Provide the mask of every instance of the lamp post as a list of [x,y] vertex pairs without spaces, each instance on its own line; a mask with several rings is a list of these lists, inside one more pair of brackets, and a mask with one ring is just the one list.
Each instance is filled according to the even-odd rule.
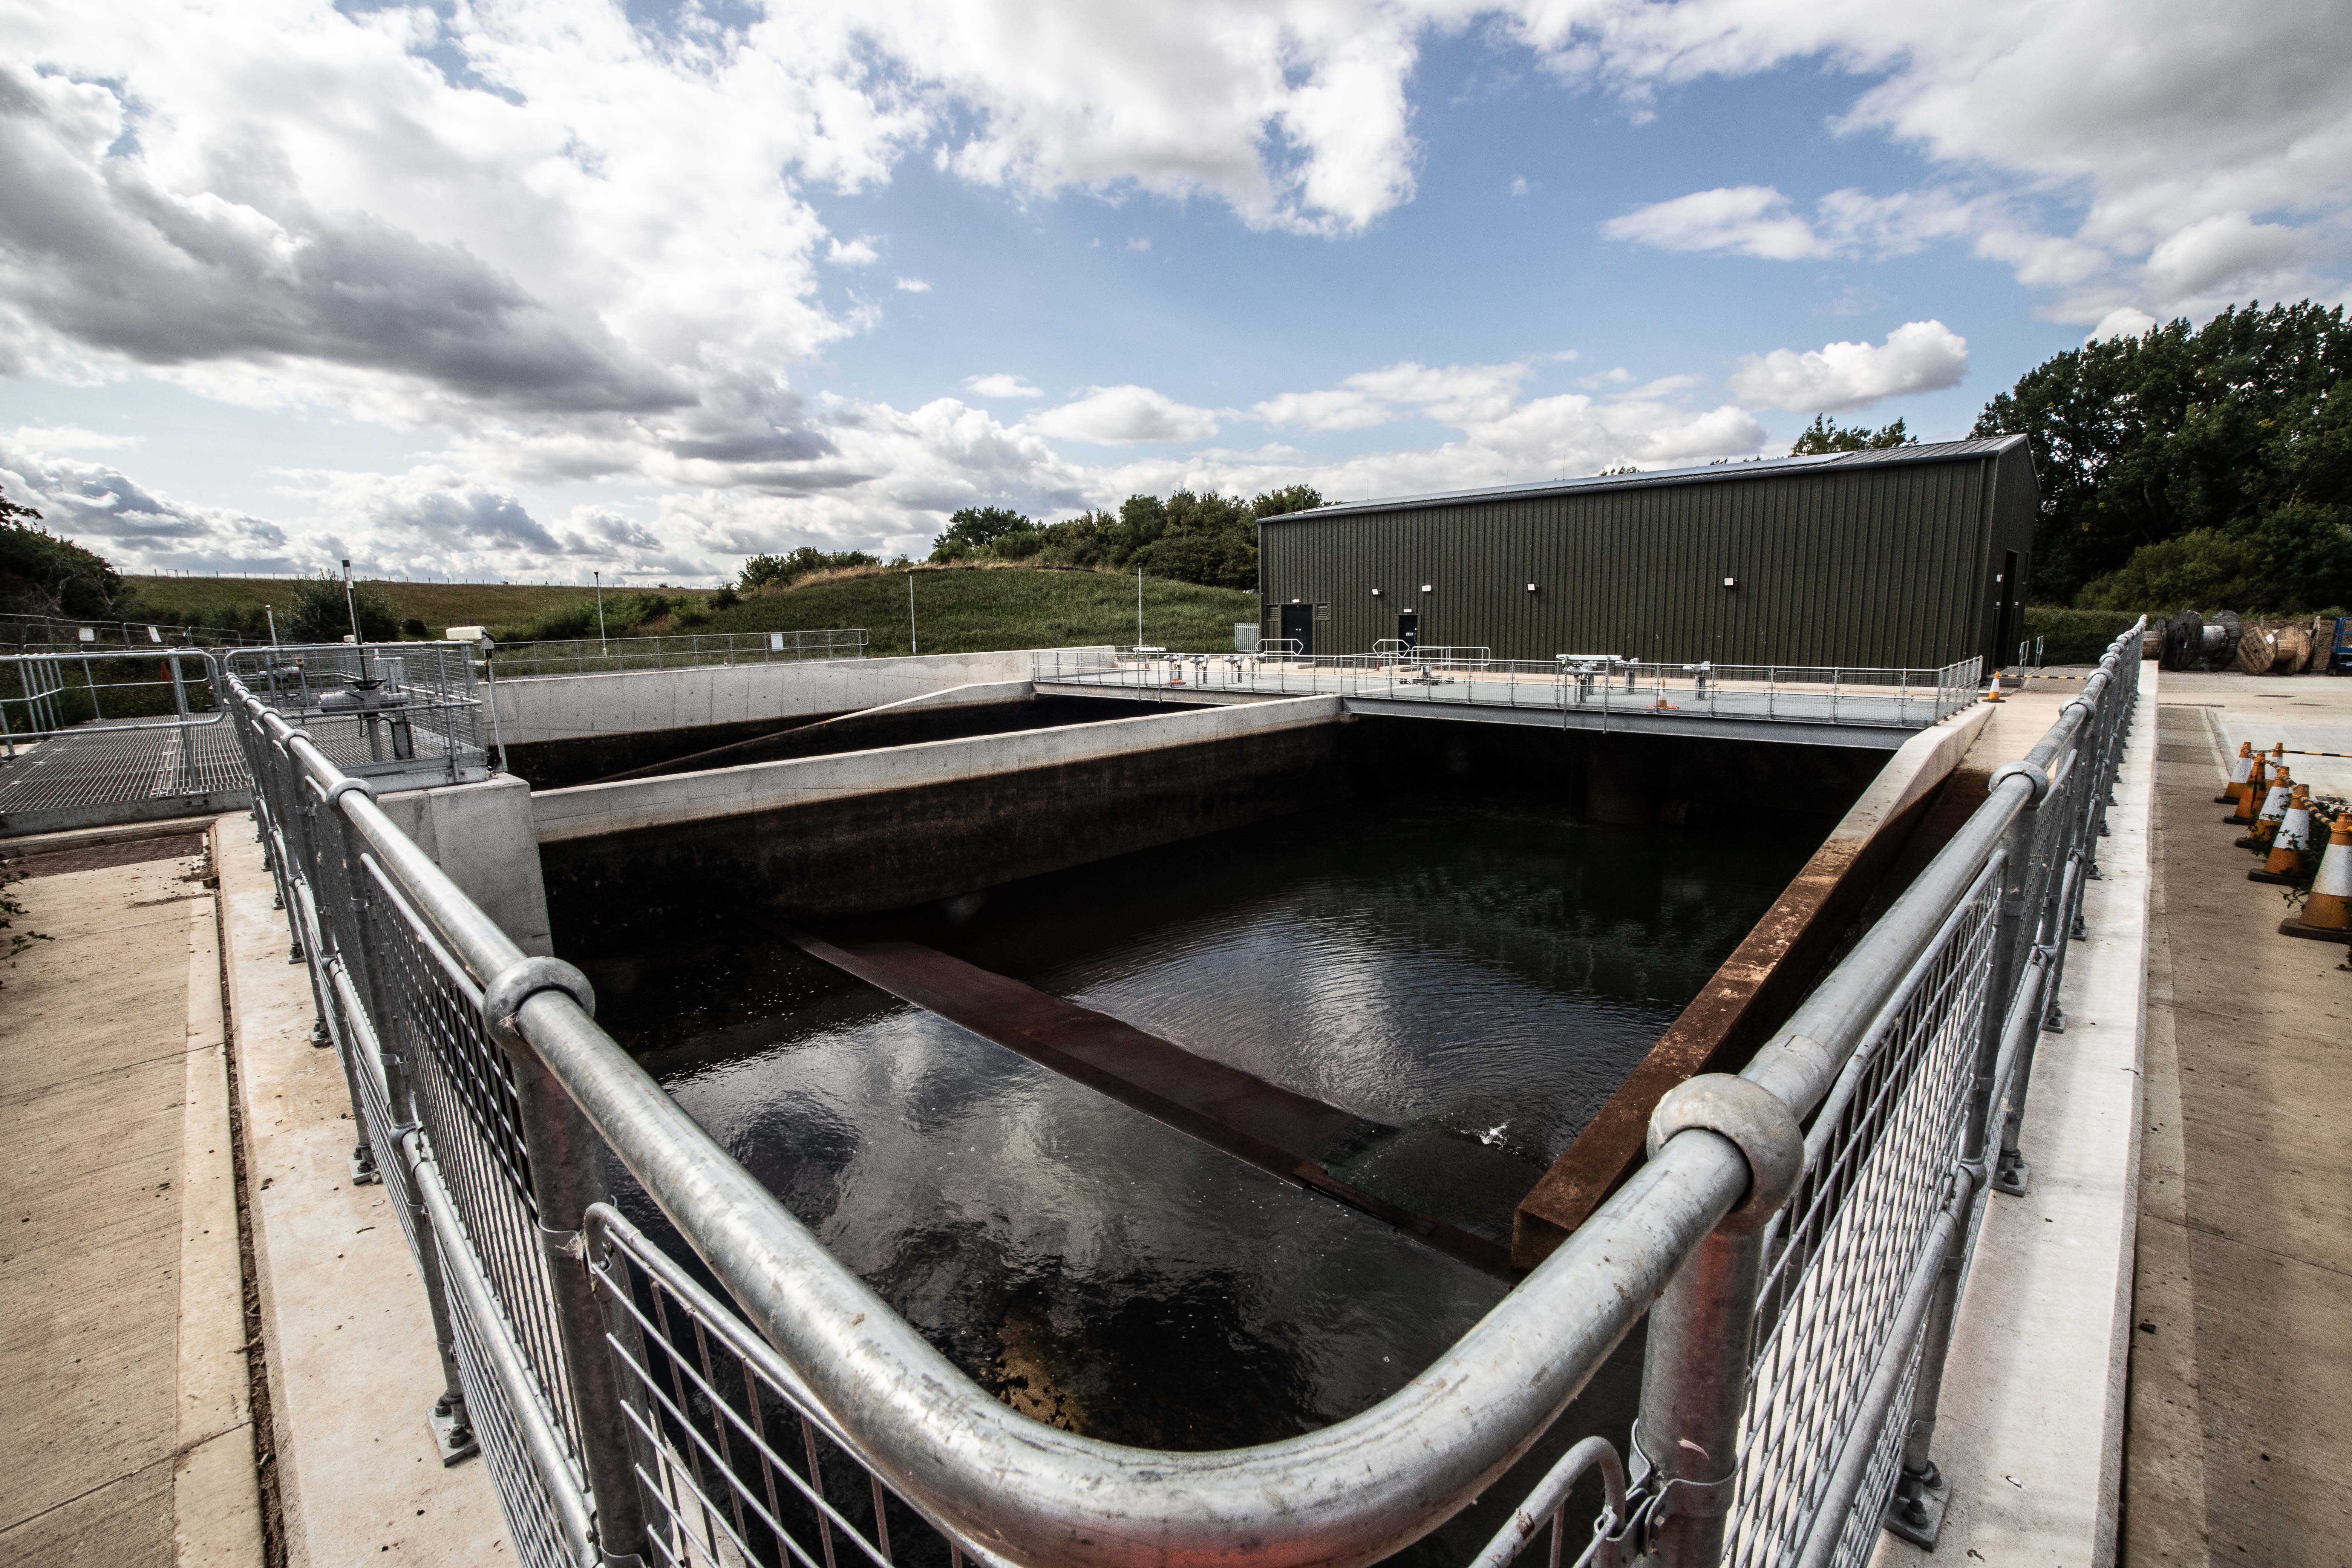
[[919,645],[916,635],[914,574],[910,569],[908,574],[909,610],[910,656],[919,653]]
[[600,655],[609,656],[609,647],[601,595],[601,571],[595,571],[591,574],[594,580],[600,638]]

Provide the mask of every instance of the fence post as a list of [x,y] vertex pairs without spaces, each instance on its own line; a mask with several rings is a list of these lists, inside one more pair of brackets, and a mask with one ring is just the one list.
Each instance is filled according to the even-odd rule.
[[1763,1263],[1763,1228],[1796,1185],[1804,1167],[1804,1140],[1797,1118],[1772,1091],[1742,1079],[1712,1073],[1687,1080],[1660,1100],[1646,1141],[1653,1158],[1675,1135],[1703,1131],[1730,1142],[1749,1168],[1748,1190],[1675,1276],[1650,1313],[1639,1414],[1631,1436],[1639,1489],[1657,1498],[1645,1563],[1658,1568],[1710,1568],[1718,1562],[1739,1471],[1738,1432],[1748,1389],[1752,1333]]
[[[538,1215],[540,1238],[550,1277],[563,1360],[570,1382],[581,1455],[594,1508],[598,1543],[607,1564],[634,1563],[644,1552],[645,1526],[622,1404],[582,1236],[587,1208],[607,1198],[603,1144],[576,1106],[526,1040],[515,1032],[503,1040],[509,1049]],[[486,1016],[499,1015],[498,980],[486,992]],[[550,965],[551,960],[525,960],[527,964]]]

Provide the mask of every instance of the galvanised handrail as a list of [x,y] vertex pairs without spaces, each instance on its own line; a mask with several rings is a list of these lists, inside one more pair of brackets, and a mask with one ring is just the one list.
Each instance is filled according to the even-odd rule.
[[[314,746],[243,690],[238,710],[297,760],[331,808],[343,816],[481,989],[484,1024],[530,1071],[550,1074],[699,1255],[866,1465],[920,1510],[989,1552],[1041,1568],[1253,1563],[1270,1568],[1357,1568],[1401,1549],[1467,1505],[1529,1448],[1652,1303],[1666,1296],[1653,1331],[1636,1457],[1646,1465],[1653,1546],[1663,1563],[1712,1562],[1744,1380],[1759,1232],[1802,1165],[1801,1119],[1821,1102],[1880,1010],[2022,815],[2048,790],[2046,768],[2095,715],[2121,655],[2116,650],[2025,761],[2000,770],[1990,797],[1739,1077],[1695,1079],[1669,1097],[1652,1123],[1653,1157],[1511,1293],[1433,1363],[1378,1405],[1313,1434],[1253,1447],[1207,1453],[1145,1450],[1084,1437],[1024,1417],[966,1377],[835,1258],[593,1021],[591,988],[571,965],[526,954]],[[1680,1487],[1692,1501],[1680,1510],[1660,1505]]]
[[488,659],[506,679],[526,679],[578,674],[606,674],[636,670],[865,658],[868,636],[864,628],[824,628],[795,631],[730,633],[676,633],[637,637],[559,638],[493,644]]

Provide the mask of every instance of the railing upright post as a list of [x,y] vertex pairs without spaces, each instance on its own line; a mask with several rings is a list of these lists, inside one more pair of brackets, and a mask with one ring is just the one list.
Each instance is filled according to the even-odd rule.
[[646,1526],[627,1437],[629,1430],[587,1264],[583,1231],[587,1208],[607,1198],[603,1144],[578,1107],[526,1041],[511,1053],[523,1134],[530,1165],[540,1237],[549,1271],[563,1360],[569,1377],[582,1458],[593,1503],[599,1543],[606,1564],[628,1563],[643,1557]]
[[1711,1568],[1718,1562],[1737,1481],[1738,1427],[1748,1389],[1751,1334],[1762,1265],[1761,1234],[1733,1234],[1720,1229],[1711,1234],[1670,1283],[1650,1313],[1639,1416],[1633,1433],[1636,1488],[1665,1491],[1665,1500],[1653,1532],[1644,1568]]

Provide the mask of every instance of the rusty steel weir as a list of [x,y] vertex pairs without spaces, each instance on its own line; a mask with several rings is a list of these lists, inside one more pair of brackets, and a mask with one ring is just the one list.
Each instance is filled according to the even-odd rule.
[[1395,1131],[1184,1049],[1160,1037],[924,945],[894,938],[824,937],[780,924],[775,931],[812,956],[1229,1153],[1368,1214],[1496,1278],[1517,1281],[1507,1246],[1375,1197],[1331,1175],[1325,1163],[1364,1149]]

